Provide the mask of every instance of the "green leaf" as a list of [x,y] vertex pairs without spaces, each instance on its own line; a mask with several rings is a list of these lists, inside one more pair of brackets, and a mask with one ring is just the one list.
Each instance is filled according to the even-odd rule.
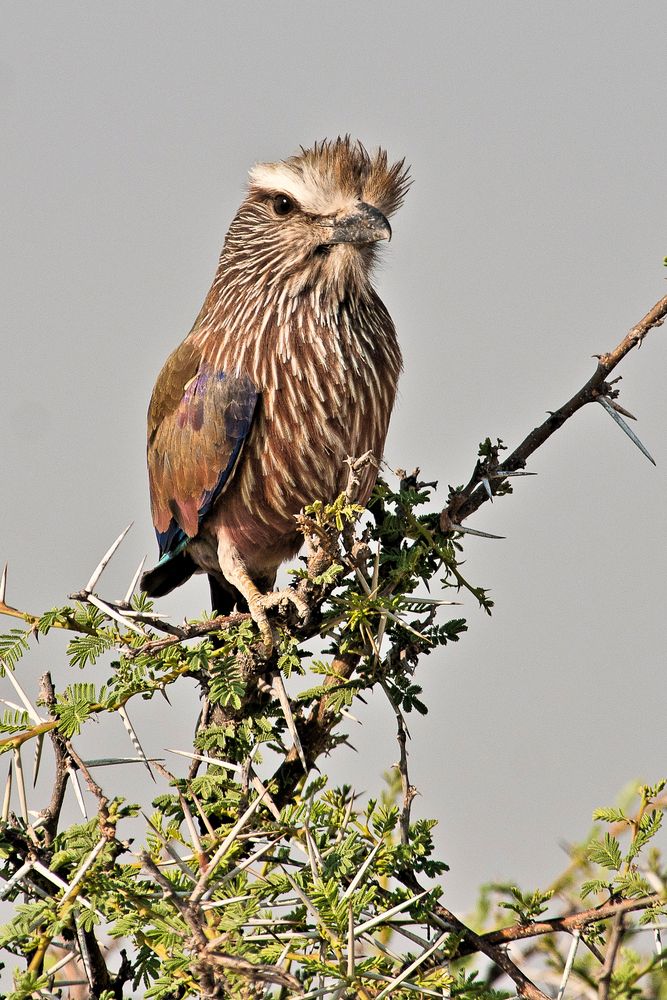
[[612,889],[611,883],[601,880],[589,880],[582,883],[580,891],[581,898],[584,899],[589,895],[603,893],[611,893]]
[[18,709],[6,709],[0,721],[0,731],[9,734],[23,731],[29,728],[32,724],[32,720],[27,711]]
[[622,857],[620,845],[617,839],[606,832],[603,842],[594,842],[590,845],[588,857],[590,861],[610,870],[617,871],[620,869],[622,862]]
[[621,808],[599,808],[593,811],[593,819],[611,823],[629,823],[629,819]]
[[36,625],[36,633],[45,635],[53,628],[59,626],[66,626],[69,622],[72,616],[72,609],[69,607],[58,607],[45,612],[39,619]]
[[18,661],[29,648],[28,636],[29,632],[26,630],[18,628],[12,628],[8,633],[0,634],[0,676],[4,676],[5,669],[13,669],[16,665]]
[[626,861],[630,862],[637,856],[645,845],[655,836],[662,826],[663,816],[663,812],[656,809],[646,813],[645,812],[640,821],[639,827],[631,844],[626,856]]
[[84,634],[71,639],[67,650],[72,666],[76,666],[82,669],[89,664],[95,664],[99,657],[113,646],[113,640],[102,634],[95,635]]

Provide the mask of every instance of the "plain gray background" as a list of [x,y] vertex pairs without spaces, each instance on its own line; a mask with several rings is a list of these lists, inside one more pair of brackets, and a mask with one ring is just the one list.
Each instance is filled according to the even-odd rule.
[[[593,371],[592,355],[611,348],[666,291],[665,7],[662,2],[349,3],[4,3],[0,47],[2,199],[2,518],[0,556],[10,561],[8,601],[40,612],[83,584],[106,547],[131,519],[136,525],[99,586],[104,597],[120,597],[143,553],[155,556],[144,463],[145,412],[152,385],[167,354],[186,334],[210,284],[226,228],[243,195],[246,172],[254,161],[280,158],[315,140],[347,132],[411,162],[414,181],[378,274],[378,286],[398,326],[406,367],[386,449],[387,461],[449,484],[467,481],[482,437],[499,435],[511,446],[582,385]],[[642,419],[637,429],[659,464],[653,469],[599,407],[589,406],[541,449],[531,466],[540,476],[516,482],[515,494],[481,510],[470,525],[507,536],[507,541],[466,541],[467,571],[498,603],[490,620],[465,598],[470,633],[457,645],[424,660],[418,671],[431,714],[411,720],[411,778],[420,790],[413,816],[438,816],[438,851],[453,869],[444,879],[447,905],[465,911],[483,880],[508,879],[544,887],[567,861],[559,844],[585,835],[593,807],[607,803],[632,779],[656,779],[665,769],[665,603],[667,455],[666,333],[657,329],[623,366],[622,402]],[[359,752],[339,751],[329,773],[361,790],[379,793],[382,772],[397,759],[394,718],[387,704],[374,698],[350,737]],[[193,688],[170,710],[161,698],[130,710],[148,752],[160,755],[166,745],[187,748],[196,712]],[[57,639],[47,639],[21,663],[19,675],[32,695],[44,668],[67,680]],[[118,719],[107,719],[83,747],[89,754],[133,752]],[[209,601],[201,579],[161,603],[177,619],[198,613]],[[137,769],[123,767],[98,775],[108,793],[151,794]]]

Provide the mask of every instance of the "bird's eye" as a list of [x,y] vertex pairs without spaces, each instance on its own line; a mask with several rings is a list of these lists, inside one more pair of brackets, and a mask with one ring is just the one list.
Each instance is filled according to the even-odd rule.
[[295,205],[291,198],[284,194],[277,194],[273,200],[273,207],[276,214],[282,217],[286,216],[294,210]]

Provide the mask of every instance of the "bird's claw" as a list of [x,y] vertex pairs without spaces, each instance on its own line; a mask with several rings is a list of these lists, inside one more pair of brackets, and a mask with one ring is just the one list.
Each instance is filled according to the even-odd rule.
[[265,656],[271,656],[277,637],[277,633],[268,620],[267,610],[275,607],[288,600],[296,609],[301,619],[306,619],[310,610],[306,601],[292,588],[285,589],[257,595],[252,597],[249,602],[249,608],[253,621],[257,624],[263,639],[265,650]]
[[300,596],[296,590],[290,587],[280,590],[272,591],[261,596],[261,603],[264,608],[269,608],[277,606],[284,601],[292,603],[301,617],[306,618],[309,613],[309,607],[306,601]]

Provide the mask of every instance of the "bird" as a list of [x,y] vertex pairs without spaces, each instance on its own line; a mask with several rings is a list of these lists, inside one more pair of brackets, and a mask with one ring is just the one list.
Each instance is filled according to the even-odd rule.
[[[403,362],[393,321],[372,284],[378,246],[392,237],[389,220],[401,205],[412,180],[403,160],[391,163],[384,148],[371,153],[350,135],[316,143],[283,160],[256,164],[250,169],[247,193],[227,232],[214,280],[190,332],[168,358],[157,379],[148,410],[147,457],[152,517],[159,545],[160,561],[142,576],[141,587],[151,598],[167,594],[196,573],[208,574],[213,610],[220,615],[249,610],[269,653],[274,637],[267,615],[278,567],[297,554],[303,542],[295,516],[314,499],[332,503],[346,485],[349,458],[371,452],[375,459],[362,473],[359,501],[365,505],[375,484]],[[282,591],[305,614],[293,588]]]

